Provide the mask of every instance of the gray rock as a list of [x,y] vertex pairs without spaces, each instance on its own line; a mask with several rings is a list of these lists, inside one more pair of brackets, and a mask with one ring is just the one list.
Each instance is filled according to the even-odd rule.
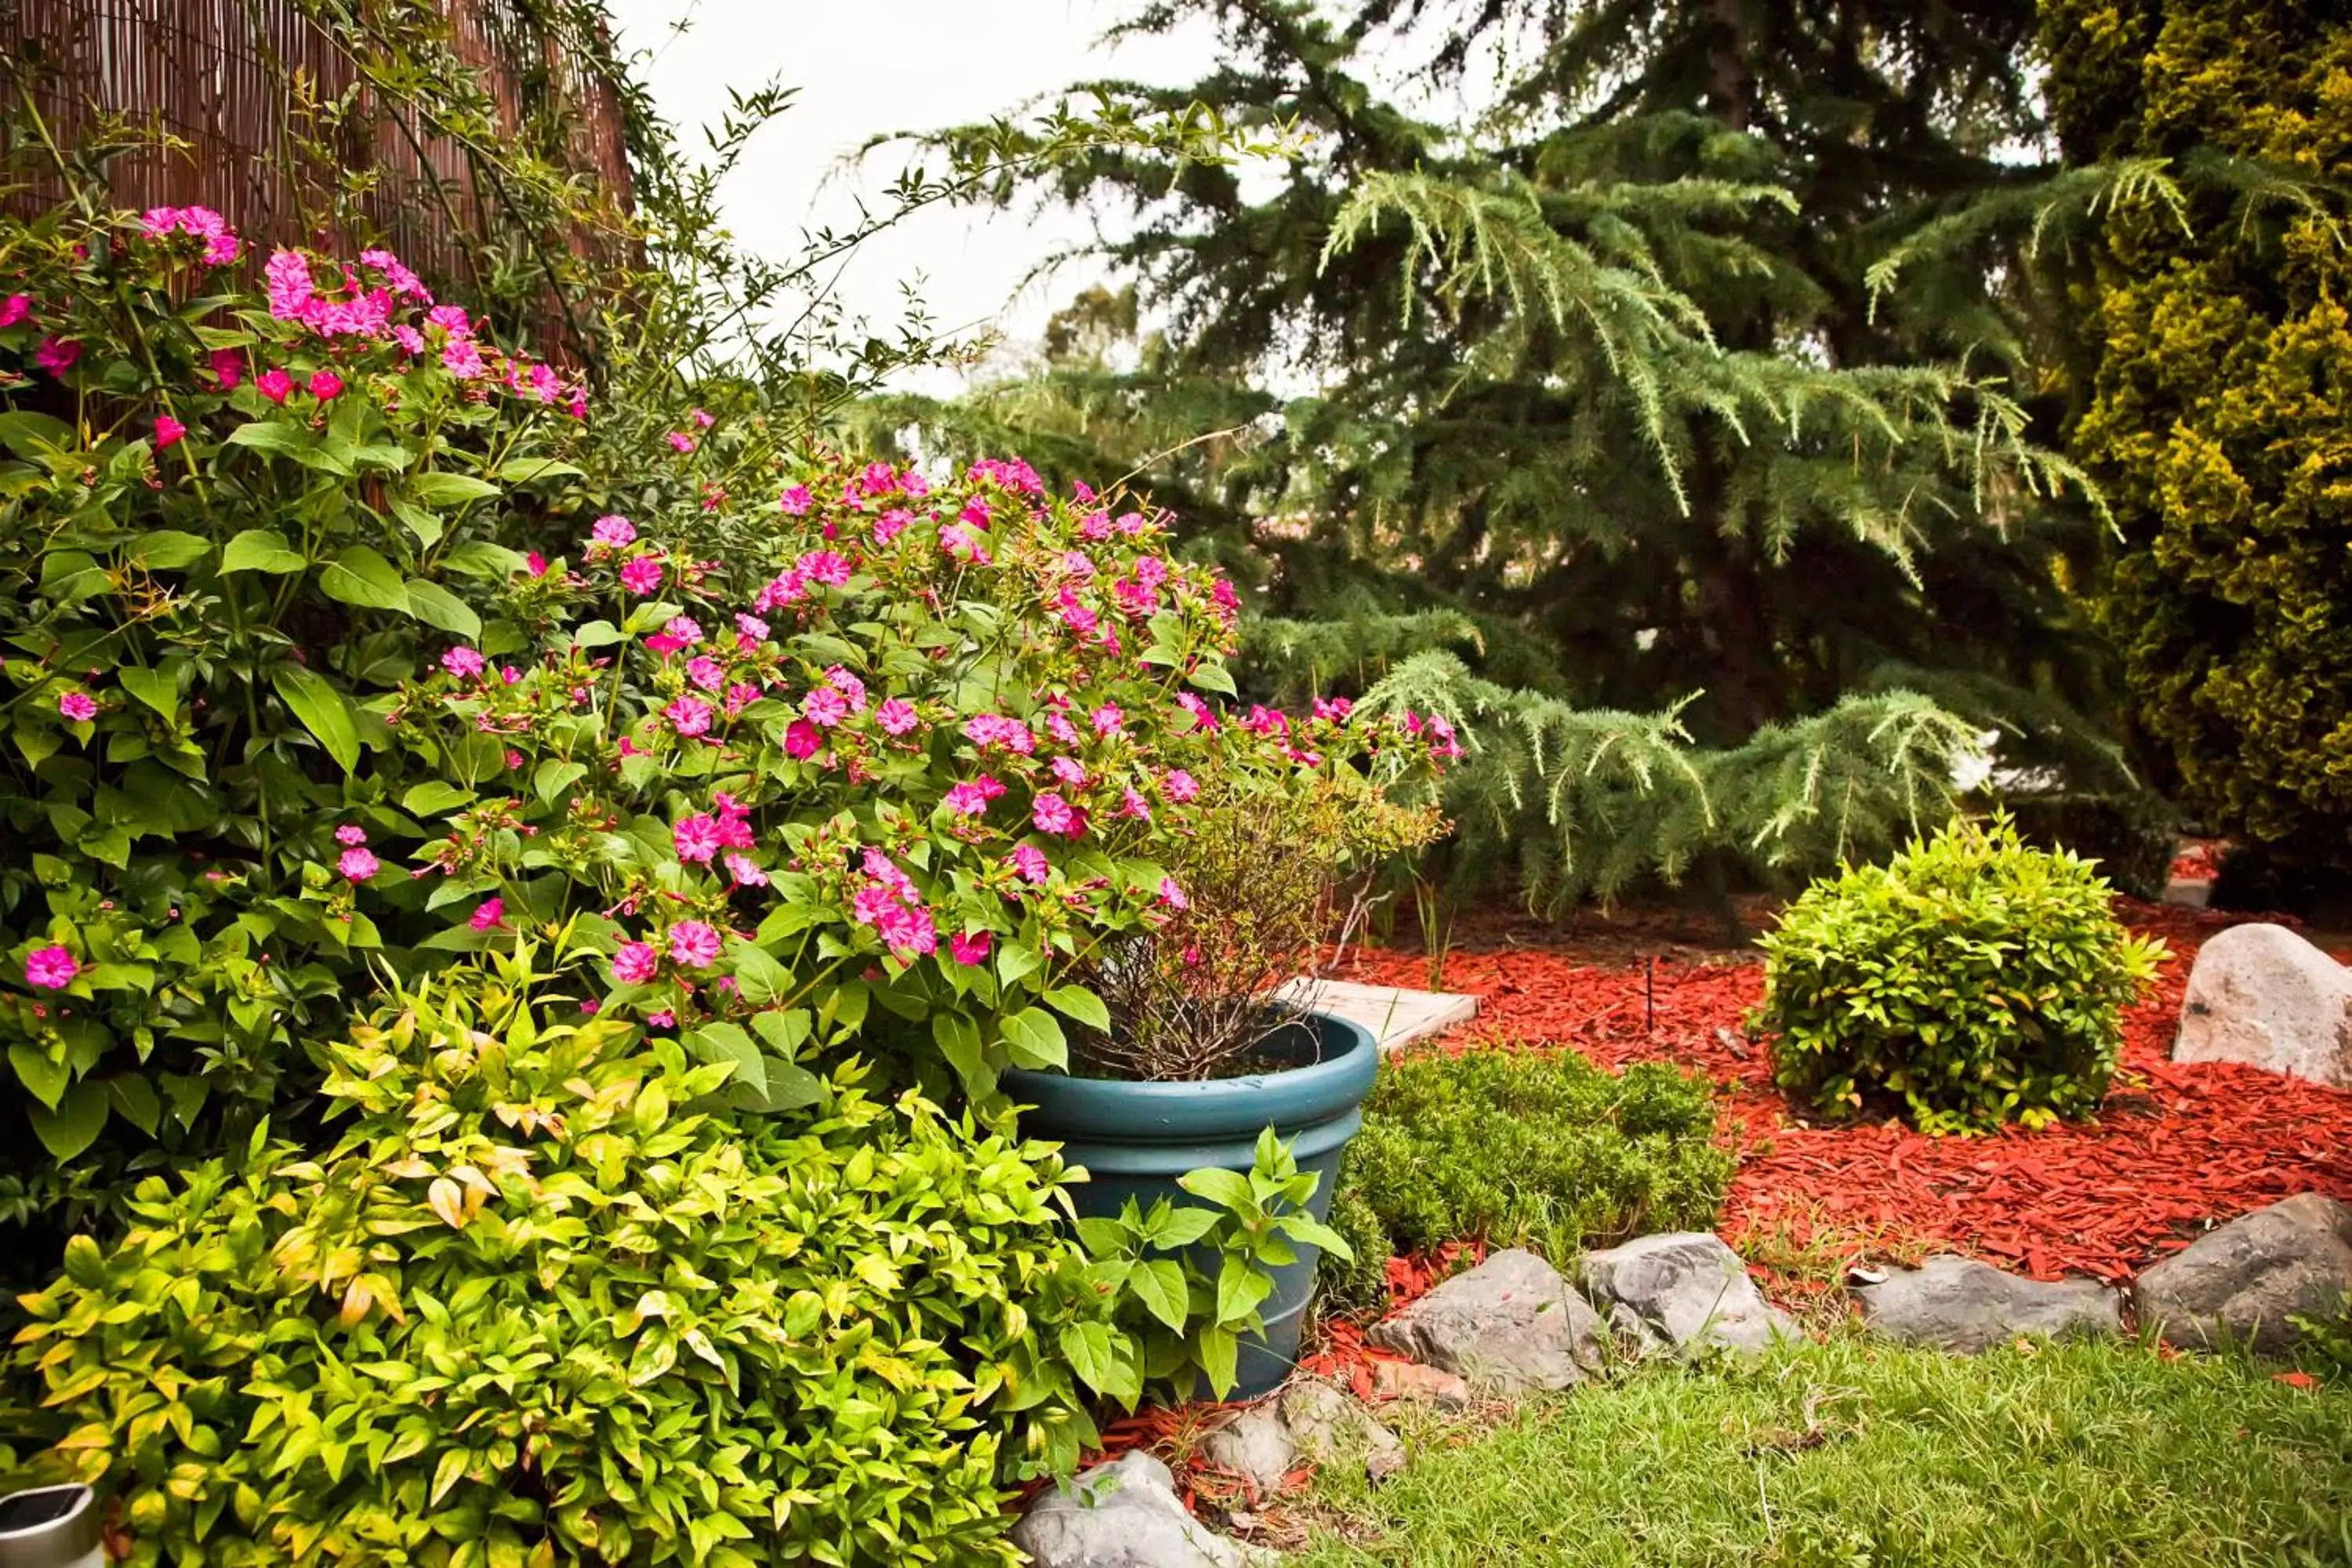
[[2237,1063],[2337,1087],[2352,1087],[2352,973],[2303,937],[2279,925],[2250,924],[2227,929],[2209,940],[2199,952],[2184,993],[2180,1022],[2172,1054],[2175,1061]]
[[1209,1464],[1244,1478],[1262,1493],[1273,1492],[1298,1462],[1298,1448],[1276,1399],[1267,1399],[1244,1411],[1203,1439],[1200,1454]]
[[2212,1230],[2182,1251],[2143,1270],[2135,1287],[2136,1301],[2142,1322],[2159,1324],[2167,1337],[2182,1345],[2209,1347],[2237,1341],[2273,1353],[2291,1346],[2299,1335],[2291,1318],[2333,1319],[2340,1314],[2352,1286],[2352,1208],[2321,1194],[2306,1193],[2247,1215]]
[[1362,1463],[1370,1480],[1381,1481],[1402,1468],[1407,1456],[1402,1441],[1359,1403],[1339,1388],[1318,1379],[1304,1378],[1285,1388],[1279,1401],[1281,1418],[1288,1432],[1297,1458],[1321,1465]]
[[1082,1473],[1066,1487],[1041,1493],[1012,1532],[1012,1540],[1040,1568],[1248,1568],[1258,1557],[1213,1533],[1191,1518],[1175,1494],[1171,1474],[1161,1461],[1139,1450]]
[[1374,1326],[1369,1338],[1380,1346],[1462,1376],[1476,1389],[1502,1394],[1565,1388],[1600,1363],[1607,1333],[1598,1316],[1552,1266],[1523,1248],[1495,1254],[1475,1268],[1447,1280],[1408,1307]]
[[1976,1353],[2023,1335],[2097,1337],[2121,1333],[2120,1296],[2095,1281],[2039,1282],[2016,1277],[1977,1261],[1952,1256],[1929,1257],[1917,1270],[1894,1270],[1884,1282],[1854,1289],[1865,1321],[1874,1331],[1899,1342]]
[[1776,1340],[1800,1341],[1803,1334],[1793,1320],[1766,1303],[1738,1256],[1712,1233],[1682,1232],[1644,1236],[1616,1247],[1587,1253],[1577,1263],[1577,1281],[1595,1304],[1612,1310],[1612,1320],[1633,1330],[1647,1330],[1678,1351],[1710,1345],[1745,1352],[1761,1351]]

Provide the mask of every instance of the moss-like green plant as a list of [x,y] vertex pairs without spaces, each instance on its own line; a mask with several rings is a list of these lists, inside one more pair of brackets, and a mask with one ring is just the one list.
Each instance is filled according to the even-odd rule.
[[1879,1096],[1896,1097],[1923,1131],[1985,1131],[2014,1121],[2031,1127],[2092,1113],[2108,1088],[2120,1047],[2122,1010],[2153,975],[2165,950],[2158,942],[2130,936],[2109,911],[2110,886],[2079,856],[2027,847],[2005,816],[1985,825],[1958,821],[1883,866],[1855,867],[1810,888],[1760,942],[1769,960],[1759,1020],[1770,1032],[1778,1080],[1790,1094],[1825,1115],[1851,1115]]
[[1352,1264],[1325,1264],[1322,1281],[1326,1304],[1351,1309],[1379,1302],[1389,1256],[1474,1237],[1500,1245],[1531,1244],[1557,1259],[1645,1231],[1712,1226],[1734,1163],[1717,1140],[1715,1095],[1704,1079],[1663,1063],[1636,1064],[1621,1074],[1608,1072],[1569,1049],[1481,1049],[1453,1056],[1437,1051],[1406,1056],[1387,1064],[1366,1107],[1364,1127],[1347,1154],[1329,1221],[1355,1251]]

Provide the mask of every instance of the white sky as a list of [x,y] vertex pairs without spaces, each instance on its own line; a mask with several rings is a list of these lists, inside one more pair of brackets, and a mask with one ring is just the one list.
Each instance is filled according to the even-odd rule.
[[[690,151],[703,147],[698,128],[724,114],[729,86],[751,90],[775,75],[801,90],[792,109],[757,136],[721,195],[725,216],[741,242],[770,257],[793,254],[805,227],[850,221],[859,190],[875,201],[905,160],[885,153],[853,173],[837,169],[839,159],[878,132],[930,129],[987,118],[1093,75],[1183,83],[1196,79],[1213,60],[1213,38],[1204,29],[1165,39],[1136,39],[1111,52],[1097,45],[1100,33],[1130,7],[1119,0],[608,0],[625,50],[651,53],[644,70],[657,106]],[[1035,340],[1050,312],[1102,271],[1073,265],[1049,282],[1015,292],[1027,268],[1053,250],[1088,237],[1087,222],[1074,214],[1027,215],[933,208],[860,248],[839,290],[852,309],[886,324],[897,319],[901,282],[916,282],[940,327],[995,323],[1015,345]],[[691,24],[682,36],[669,31],[682,18]]]

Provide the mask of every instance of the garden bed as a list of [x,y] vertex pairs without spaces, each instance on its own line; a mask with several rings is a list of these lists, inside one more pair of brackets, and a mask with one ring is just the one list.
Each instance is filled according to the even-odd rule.
[[[1898,1124],[1813,1125],[1797,1117],[1775,1086],[1766,1047],[1746,1037],[1742,1019],[1761,994],[1762,966],[1743,949],[1709,947],[1681,923],[1658,917],[1591,922],[1567,935],[1490,921],[1444,959],[1444,988],[1478,995],[1480,1018],[1433,1047],[1459,1050],[1494,1042],[1558,1043],[1608,1067],[1659,1058],[1699,1069],[1720,1087],[1739,1159],[1722,1231],[1789,1295],[1811,1295],[1834,1283],[1848,1263],[1955,1248],[2042,1279],[2075,1272],[2117,1281],[2189,1239],[2198,1228],[2305,1190],[2352,1200],[2352,1094],[2237,1067],[2171,1064],[2168,1055],[2189,967],[2200,942],[2234,918],[2118,900],[2132,928],[2163,937],[2173,951],[2152,994],[2129,1012],[2122,1071],[2096,1122],[1971,1138],[1927,1138]],[[1342,977],[1409,986],[1431,984],[1429,958],[1419,952],[1365,950],[1348,958]]]

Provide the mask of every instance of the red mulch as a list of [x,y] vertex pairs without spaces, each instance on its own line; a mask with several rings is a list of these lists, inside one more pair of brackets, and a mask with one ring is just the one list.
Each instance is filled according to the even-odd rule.
[[[2230,1065],[2175,1065],[2167,1059],[2188,969],[2198,945],[2231,917],[2124,901],[2130,924],[2165,938],[2174,952],[2151,996],[2128,1014],[2123,1070],[2097,1122],[1969,1138],[1927,1138],[1899,1125],[1813,1126],[1799,1119],[1774,1085],[1766,1048],[1744,1037],[1741,1020],[1761,992],[1759,963],[1735,953],[1700,954],[1665,943],[1655,963],[1580,963],[1570,944],[1451,952],[1444,985],[1480,996],[1480,1019],[1448,1039],[1448,1049],[1491,1042],[1566,1044],[1605,1067],[1659,1058],[1703,1070],[1726,1094],[1726,1126],[1741,1156],[1723,1222],[1728,1240],[1769,1239],[1772,1250],[1802,1249],[1812,1242],[1878,1255],[1926,1248],[1963,1250],[2042,1279],[2080,1272],[2116,1281],[2189,1239],[2198,1228],[2305,1190],[2352,1199],[2352,1094]],[[1425,954],[1373,950],[1351,956],[1346,977],[1414,987],[1430,983]]]

